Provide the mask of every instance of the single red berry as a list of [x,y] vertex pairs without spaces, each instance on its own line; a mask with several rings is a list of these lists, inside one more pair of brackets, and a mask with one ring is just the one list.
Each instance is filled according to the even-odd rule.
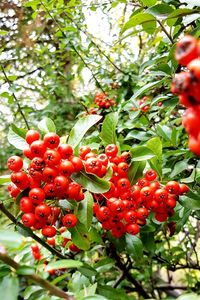
[[23,161],[21,157],[17,156],[12,156],[8,158],[7,164],[8,168],[12,171],[17,172],[21,170],[23,166]]
[[44,235],[46,237],[54,237],[56,234],[56,228],[52,226],[47,226],[43,228],[42,229],[42,235]]
[[29,197],[32,201],[34,205],[37,205],[43,202],[45,198],[45,194],[42,188],[34,188],[30,190],[29,193]]
[[176,59],[181,65],[186,66],[194,59],[198,57],[199,53],[198,46],[198,41],[193,37],[189,35],[185,35],[180,41],[179,40],[176,46],[175,57]]
[[59,145],[59,146],[57,150],[60,154],[62,159],[69,159],[73,154],[73,149],[70,145],[66,144],[63,144]]
[[47,219],[50,214],[51,214],[51,210],[50,208],[47,204],[43,203],[41,205],[40,203],[37,207],[36,205],[35,212],[36,219],[42,220],[40,219]]
[[46,147],[43,141],[37,140],[33,142],[32,143],[30,146],[31,153],[32,153],[34,157],[43,157],[44,154],[46,150]]
[[171,181],[167,182],[167,183],[165,187],[168,193],[172,194],[179,195],[180,191],[179,183],[175,181]]
[[132,235],[137,235],[139,233],[140,229],[141,228],[137,225],[139,224],[131,224],[127,225],[126,229],[127,233],[131,234]]
[[22,221],[25,227],[30,227],[34,226],[34,225],[36,221],[35,215],[32,213],[25,213],[22,217]]
[[67,176],[67,177],[71,175],[75,170],[74,166],[73,166],[72,162],[71,162],[67,160],[62,160],[64,161],[61,161],[58,167],[58,169],[60,173],[60,175]]
[[118,147],[114,144],[110,144],[106,146],[105,150],[105,154],[110,157],[115,157],[117,155],[118,151]]
[[21,211],[25,213],[29,213],[33,211],[34,207],[33,208],[32,200],[30,198],[26,197],[22,197],[20,200],[19,206]]
[[50,133],[45,134],[44,139],[43,138],[44,143],[47,148],[51,148],[52,149],[57,148],[60,142],[60,138],[57,134],[53,132],[48,132]]
[[31,144],[35,141],[40,139],[40,135],[38,131],[34,130],[30,129],[32,130],[28,130],[27,134],[26,132],[26,136],[25,138],[26,142],[30,145]]
[[51,150],[47,150],[44,154],[44,159],[46,166],[53,167],[54,167],[60,163],[61,157],[58,151],[53,149],[49,149]]
[[75,227],[78,221],[77,217],[73,214],[68,214],[64,216],[62,220],[63,225],[68,228],[72,228]]
[[152,181],[156,179],[157,175],[156,171],[151,169],[151,170],[146,171],[145,176],[145,177],[148,181]]
[[70,158],[70,162],[73,164],[74,168],[74,172],[78,172],[77,173],[81,171],[83,168],[83,164],[82,160],[78,157],[73,156],[73,157]]

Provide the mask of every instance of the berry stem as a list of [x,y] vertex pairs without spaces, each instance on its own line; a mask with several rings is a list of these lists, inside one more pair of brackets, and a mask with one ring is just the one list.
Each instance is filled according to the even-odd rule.
[[[46,290],[48,290],[52,296],[53,295],[59,297],[63,299],[72,300],[74,300],[74,297],[68,295],[63,291],[59,288],[53,285],[48,281],[44,279],[38,275],[34,273],[33,274],[27,275],[22,275],[26,278],[31,280],[36,283],[40,286]],[[0,260],[11,267],[16,270],[19,268],[20,268],[20,264],[19,264],[15,261],[9,256],[6,253],[5,249],[2,247],[0,247]]]

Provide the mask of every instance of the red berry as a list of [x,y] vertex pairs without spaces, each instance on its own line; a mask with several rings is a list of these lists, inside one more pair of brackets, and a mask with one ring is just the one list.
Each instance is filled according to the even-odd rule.
[[31,144],[35,141],[40,139],[40,135],[38,131],[34,130],[30,129],[32,130],[30,130],[26,133],[26,137],[25,138],[26,142],[30,145]]
[[68,228],[72,228],[75,227],[78,221],[76,216],[73,214],[68,214],[64,216],[62,220],[63,225]]
[[35,188],[31,189],[29,193],[29,197],[32,201],[35,206],[35,204],[37,205],[43,202],[45,198],[45,194],[42,188]]
[[52,150],[47,150],[44,154],[44,159],[46,166],[53,167],[54,167],[59,164],[59,163],[61,159],[61,157],[58,151],[56,150],[50,149]]
[[145,176],[145,177],[148,181],[152,181],[156,179],[157,175],[156,171],[155,171],[151,169],[151,170],[146,171]]
[[19,207],[20,205],[20,210],[25,213],[29,213],[32,212],[34,207],[33,208],[32,200],[30,198],[26,197],[22,197],[20,200]]
[[47,237],[54,237],[56,234],[56,228],[52,226],[47,226],[43,228],[42,229],[42,235],[46,236]]
[[118,149],[116,145],[114,144],[110,144],[106,146],[105,150],[105,154],[110,157],[115,157],[117,155],[118,151]]
[[25,213],[22,217],[22,221],[25,227],[30,227],[34,226],[35,222],[36,222],[35,215],[32,213]]
[[46,147],[43,141],[37,140],[33,142],[32,143],[30,146],[31,153],[35,156],[33,157],[43,157],[44,154],[46,150]]
[[40,203],[37,207],[36,205],[35,211],[35,214],[36,218],[40,220],[45,219],[47,219],[50,214],[51,214],[51,210],[50,208],[47,204],[43,203],[41,205]]
[[132,235],[137,235],[139,233],[140,229],[140,227],[136,224],[129,224],[126,228],[127,233],[131,234]]
[[178,42],[176,47],[175,56],[176,59],[180,64],[184,66],[188,65],[189,62],[198,57],[198,44],[197,40],[193,37],[189,35],[186,35]]
[[51,148],[52,149],[57,148],[60,142],[60,138],[59,137],[56,133],[50,132],[46,134],[45,135],[43,141],[44,139],[44,143],[47,148]]
[[69,159],[73,154],[73,149],[70,145],[66,144],[63,144],[59,145],[59,146],[57,150],[60,154],[62,159]]
[[21,170],[23,166],[23,159],[22,161],[21,157],[17,156],[13,156],[9,157],[9,158],[7,162],[7,165],[10,170],[13,171],[17,172]]

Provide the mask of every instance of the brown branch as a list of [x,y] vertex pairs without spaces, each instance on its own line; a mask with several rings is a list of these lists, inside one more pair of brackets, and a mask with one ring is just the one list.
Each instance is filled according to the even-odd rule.
[[49,245],[46,243],[29,229],[29,228],[26,227],[21,223],[7,210],[2,202],[0,202],[0,211],[6,215],[12,222],[13,223],[17,226],[18,226],[28,233],[28,235],[44,247],[48,250],[54,255],[61,259],[66,259],[66,256],[63,255],[58,251],[54,248],[53,248]]
[[[96,76],[89,65],[84,59],[83,57],[76,48],[71,41],[68,41],[68,42],[71,47],[81,60],[85,66],[91,72],[92,76],[96,83],[99,88],[100,88],[103,93],[105,93],[105,92]],[[50,17],[58,27],[61,32],[65,38],[68,38],[64,31],[63,30],[59,23],[54,17],[46,6],[41,0],[40,2],[41,4],[44,8]]]
[[174,43],[174,41],[171,35],[170,36],[170,32],[169,34],[168,32],[160,20],[156,19],[156,20],[159,24],[163,31],[166,35],[172,44]]
[[108,60],[112,66],[118,70],[120,72],[126,75],[127,73],[120,69],[110,58],[105,52],[103,52],[97,43],[93,41],[92,37],[91,36],[87,31],[83,29],[75,22],[73,18],[71,18],[65,11],[64,13],[69,20],[74,23],[78,30],[79,30],[85,34],[90,40],[93,45],[97,48],[98,52]]
[[114,245],[112,244],[111,243],[109,248],[110,249],[108,249],[111,256],[112,257],[115,259],[117,267],[121,270],[128,281],[134,285],[136,290],[138,294],[142,296],[146,299],[150,298],[148,294],[144,289],[142,285],[133,277],[126,265],[122,262],[120,257],[117,253]]
[[[26,278],[31,280],[36,283],[40,286],[46,290],[50,292],[50,294],[61,298],[64,299],[70,300],[74,300],[74,297],[70,296],[67,294],[62,290],[60,288],[53,285],[48,281],[44,279],[38,275],[34,273],[30,275],[22,275]],[[20,268],[20,265],[10,257],[7,255],[5,249],[2,247],[0,247],[0,260],[11,267],[16,270]]]
[[[14,93],[12,91],[12,95],[18,107],[18,109],[22,117],[23,118],[26,125],[27,129],[30,129],[28,122],[25,116],[18,100]],[[1,65],[2,71],[4,75],[6,81],[9,85],[11,88],[11,83],[8,77],[7,76],[7,75],[3,66],[4,65]]]

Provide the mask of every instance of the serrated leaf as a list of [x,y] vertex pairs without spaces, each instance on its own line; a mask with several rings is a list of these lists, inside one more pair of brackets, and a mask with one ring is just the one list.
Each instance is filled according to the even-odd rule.
[[87,116],[82,118],[78,120],[74,127],[71,129],[68,140],[68,143],[74,148],[80,143],[83,137],[90,128],[102,119],[102,116],[96,115],[89,115]]
[[78,268],[82,266],[84,264],[81,262],[76,260],[66,259],[61,259],[63,260],[58,260],[54,262],[49,263],[45,269],[46,271],[58,269],[67,268]]
[[93,193],[104,193],[108,191],[110,187],[110,183],[109,182],[98,177],[92,174],[88,174],[84,171],[82,171],[78,173],[75,173],[71,176],[73,180],[80,184],[82,187]]
[[6,231],[1,230],[0,233],[0,244],[2,244],[7,247],[12,249],[17,248],[22,244],[23,240],[21,236],[16,232],[6,230]]
[[116,144],[117,140],[116,135],[116,128],[118,121],[118,113],[114,112],[112,113],[107,114],[104,120],[102,125],[102,129],[100,135],[100,136],[102,140],[105,144]]
[[138,261],[141,260],[143,252],[143,246],[141,240],[137,236],[129,235],[131,234],[127,234],[125,235],[126,247],[127,253],[131,255],[134,259],[134,260]]
[[17,277],[11,276],[5,276],[0,283],[0,299],[12,300],[16,300],[18,299],[19,289],[19,281]]
[[92,194],[87,191],[88,192],[84,193],[84,200],[79,203],[78,207],[77,216],[80,222],[84,224],[87,229],[89,229],[91,225],[93,216],[93,199]]
[[56,128],[54,122],[49,118],[46,117],[40,121],[38,125],[38,128],[44,133],[52,132],[56,132]]
[[18,132],[15,131],[14,127],[10,127],[9,130],[7,138],[10,144],[12,145],[16,148],[20,150],[23,150],[29,146],[26,142],[24,138],[20,136]]
[[155,20],[154,16],[148,13],[140,12],[140,13],[133,15],[129,20],[129,21],[125,23],[123,27],[121,33],[122,31],[122,33],[131,28],[137,26],[135,25],[139,25],[150,22],[155,21]]

